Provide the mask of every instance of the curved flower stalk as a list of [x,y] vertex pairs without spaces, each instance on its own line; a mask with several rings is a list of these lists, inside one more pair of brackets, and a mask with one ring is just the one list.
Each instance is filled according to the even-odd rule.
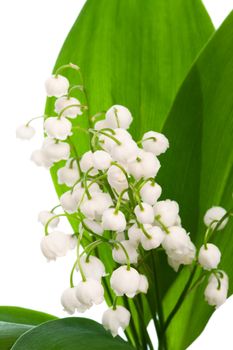
[[[42,252],[49,261],[64,256],[72,249],[76,248],[77,256],[70,274],[70,284],[62,294],[61,302],[67,313],[82,312],[104,301],[104,290],[102,282],[107,276],[104,264],[95,254],[97,246],[108,245],[112,250],[112,258],[119,266],[110,273],[110,285],[116,297],[111,307],[103,314],[103,326],[116,336],[120,327],[125,330],[130,325],[130,313],[125,306],[118,304],[119,297],[124,296],[131,299],[141,293],[147,294],[151,279],[150,272],[140,273],[140,262],[146,258],[148,252],[159,249],[165,251],[168,264],[177,272],[182,265],[191,265],[190,278],[167,319],[163,320],[163,312],[159,292],[153,297],[158,299],[158,313],[154,319],[160,343],[160,348],[166,349],[166,330],[188,294],[208,277],[204,297],[209,304],[218,307],[227,299],[228,278],[225,272],[218,268],[221,258],[221,253],[217,246],[209,241],[218,230],[223,230],[233,212],[220,207],[215,207],[208,209],[203,220],[207,228],[203,238],[203,245],[197,249],[191,239],[191,235],[182,227],[178,203],[170,199],[161,199],[162,189],[155,179],[161,165],[158,157],[169,149],[169,142],[165,135],[154,131],[148,131],[136,143],[128,130],[133,120],[131,113],[125,106],[114,105],[106,112],[100,112],[90,118],[90,129],[84,129],[73,125],[71,120],[81,118],[88,109],[88,105],[80,102],[77,98],[72,96],[73,90],[78,90],[87,100],[81,72],[79,67],[71,63],[59,68],[55,74],[46,81],[46,95],[56,97],[54,108],[54,116],[45,116],[44,125],[45,139],[40,150],[33,151],[32,160],[38,165],[49,169],[59,162],[59,168],[57,172],[58,183],[66,185],[68,189],[60,198],[60,203],[50,211],[42,211],[39,215],[39,220],[44,227],[45,234],[41,242]],[[76,127],[90,136],[91,150],[81,155],[69,139]],[[77,220],[78,230],[73,234],[67,234],[57,230],[61,216]],[[35,129],[30,124],[35,118],[17,129],[17,138],[30,139],[35,133]],[[67,68],[76,70],[80,76],[80,85],[70,86],[68,79],[60,74]],[[144,324],[145,337],[143,347],[154,349]],[[74,271],[78,272],[79,282],[74,282]],[[59,206],[65,211],[60,214],[54,213]],[[202,271],[195,281],[197,267]],[[141,313],[140,304],[136,303],[137,312]],[[84,239],[88,240],[89,244],[83,244]],[[81,244],[85,248],[80,252]]]

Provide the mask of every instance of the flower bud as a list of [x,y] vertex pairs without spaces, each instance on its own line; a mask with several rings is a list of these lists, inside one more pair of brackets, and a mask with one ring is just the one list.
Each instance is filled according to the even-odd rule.
[[66,94],[68,90],[69,86],[69,82],[68,79],[61,75],[56,75],[58,76],[53,75],[46,80],[45,85],[47,96],[51,97],[52,96],[59,97]]
[[[45,211],[41,211],[38,215],[38,220],[44,227],[47,223],[47,222],[55,216],[55,214],[49,211],[43,210]],[[52,228],[54,228],[58,225],[59,221],[59,217],[57,217],[50,221],[50,222],[48,226]]]
[[109,308],[109,309],[104,312],[102,319],[102,323],[104,327],[106,330],[110,330],[113,336],[113,337],[117,336],[119,328],[125,329],[129,324],[130,320],[130,314],[128,310],[124,307],[119,305],[120,306],[116,306],[116,309]]
[[58,98],[55,103],[55,111],[59,114],[63,109],[67,107],[67,108],[64,112],[63,110],[62,116],[74,119],[78,116],[76,115],[82,115],[82,112],[81,107],[77,106],[75,106],[68,108],[68,106],[75,105],[79,105],[80,103],[81,102],[77,99],[73,97],[61,96],[63,97]]
[[143,201],[151,205],[155,205],[155,204],[160,196],[161,196],[162,190],[161,186],[156,183],[152,182],[146,182],[142,187],[140,191],[140,195]]
[[76,296],[80,303],[83,304],[88,310],[93,304],[97,304],[97,305],[102,303],[104,299],[104,289],[101,283],[95,279],[91,278],[87,278],[87,279],[88,280],[79,282],[79,283],[76,288]]
[[[227,212],[226,211],[224,208],[215,206],[207,210],[207,211],[204,217],[204,222],[207,227],[210,226],[213,230],[218,224],[218,223]],[[228,221],[228,218],[226,218],[219,226],[217,230],[222,230],[226,225]]]
[[146,236],[144,233],[141,239],[141,242],[142,246],[145,250],[149,250],[154,249],[160,246],[160,245],[163,241],[165,236],[164,232],[158,227],[154,226],[153,227],[146,229],[146,231],[150,236],[151,238],[146,237]]
[[136,216],[138,221],[143,224],[152,224],[154,220],[154,212],[152,206],[146,203],[141,203],[141,205],[143,209],[141,209],[139,205],[138,205],[135,207],[134,212]]
[[165,153],[169,146],[169,142],[167,138],[162,134],[157,132],[152,131],[148,131],[150,132],[147,132],[143,135],[142,142],[143,147],[146,151],[151,152],[155,155],[158,156],[163,153]]
[[131,161],[129,157],[128,165],[129,169],[129,173],[137,180],[141,179],[142,178],[146,179],[150,178],[154,178],[157,174],[161,166],[159,160],[150,152],[146,152],[143,150],[139,150],[136,157],[132,160]]
[[125,107],[120,105],[113,105],[106,113],[106,121],[110,127],[111,128],[116,129],[114,128],[119,128],[128,129],[133,119],[131,114],[129,110]]
[[206,247],[203,245],[201,246],[198,257],[198,261],[203,268],[203,269],[207,270],[216,269],[221,259],[221,253],[218,247],[215,245],[211,243],[207,243]]
[[107,152],[100,150],[93,152],[93,164],[95,168],[95,169],[100,170],[105,170],[109,168],[111,164],[112,159],[110,155]]
[[[91,256],[88,257],[88,261],[86,255],[83,255],[80,260],[80,261],[82,268],[83,271],[86,278],[94,279],[99,281],[102,277],[106,275],[105,268],[105,267],[101,260],[96,257],[91,255]],[[77,267],[77,272],[78,270],[78,265]]]
[[139,273],[134,268],[130,267],[129,271],[126,266],[122,266],[114,270],[110,279],[110,283],[111,287],[114,291],[117,296],[127,295],[129,298],[133,298],[139,289],[140,277]]
[[166,226],[169,227],[175,225],[179,211],[179,207],[177,202],[167,199],[168,200],[158,201],[154,206],[154,208],[155,220],[157,216],[161,222]]
[[66,140],[68,136],[69,136],[73,133],[71,133],[72,125],[70,121],[64,117],[59,118],[57,117],[50,117],[46,119],[44,123],[44,127],[45,131],[49,137],[54,138],[60,140]]
[[43,237],[41,243],[41,248],[42,252],[47,259],[50,260],[56,260],[57,257],[61,257],[66,255],[69,249],[74,249],[74,248],[76,244],[76,238],[75,238],[71,235],[64,234],[63,232],[58,231],[54,231],[48,235]]
[[[137,249],[137,245],[136,243],[129,240],[125,240],[121,241],[121,243],[124,247],[127,252],[131,264],[136,264],[138,261],[139,253],[138,255]],[[115,246],[112,251],[113,260],[120,264],[127,264],[127,258],[125,253],[121,246],[122,245],[116,244],[116,248]]]
[[64,308],[64,312],[65,311],[72,315],[73,314],[74,314],[76,310],[79,312],[85,312],[87,308],[82,304],[79,301],[76,296],[76,289],[75,287],[73,288],[67,288],[63,293],[61,297],[61,303]]
[[115,212],[115,210],[116,209],[112,208],[104,211],[102,218],[102,222],[103,228],[107,230],[118,231],[120,232],[125,230],[126,226],[126,220],[124,214],[120,211]]
[[23,140],[30,140],[35,134],[35,129],[29,125],[23,125],[19,126],[16,130],[16,137]]

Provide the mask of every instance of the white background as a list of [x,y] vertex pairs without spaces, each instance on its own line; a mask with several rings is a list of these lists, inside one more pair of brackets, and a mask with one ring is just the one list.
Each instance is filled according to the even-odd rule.
[[[25,0],[17,1],[9,0],[1,3],[0,16],[1,36],[1,81],[0,85],[2,105],[1,110],[1,190],[0,194],[1,216],[0,251],[0,272],[1,276],[0,305],[16,305],[48,312],[62,317],[66,316],[63,312],[59,302],[61,292],[69,285],[69,271],[74,260],[72,253],[67,257],[59,260],[55,263],[47,263],[41,253],[39,246],[42,235],[42,228],[37,221],[37,213],[42,209],[49,209],[56,204],[57,200],[49,174],[45,170],[35,167],[29,160],[31,151],[39,146],[42,128],[40,119],[36,123],[40,131],[30,144],[15,139],[15,127],[19,124],[34,116],[42,114],[45,100],[43,84],[45,79],[50,73],[61,46],[71,26],[75,20],[85,0],[61,0],[35,1]],[[188,350],[196,350],[217,349],[221,347],[227,350],[232,348],[233,298],[230,298],[212,317],[203,333]],[[233,7],[233,0],[205,0],[204,2],[216,27],[218,27]],[[85,315],[100,321],[103,306],[95,308]],[[64,223],[64,228],[69,230],[69,226]]]

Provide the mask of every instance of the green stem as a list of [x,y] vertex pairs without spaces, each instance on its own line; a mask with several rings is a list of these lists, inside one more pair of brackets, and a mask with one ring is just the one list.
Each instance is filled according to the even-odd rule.
[[157,263],[157,256],[154,254],[158,253],[156,251],[152,252],[151,252],[153,263],[153,272],[155,289],[157,302],[158,315],[160,326],[160,332],[158,329],[157,332],[160,350],[161,349],[167,350],[167,345],[166,334],[162,335],[162,331],[164,327],[164,316],[162,302],[162,298],[160,293],[159,284],[159,280],[157,272],[157,267],[156,269]]

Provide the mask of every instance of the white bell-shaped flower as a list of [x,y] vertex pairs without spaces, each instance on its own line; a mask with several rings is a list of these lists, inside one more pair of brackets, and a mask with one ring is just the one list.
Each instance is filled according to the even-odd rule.
[[140,278],[138,290],[138,293],[142,293],[146,294],[148,290],[149,286],[149,284],[148,280],[146,276],[142,274],[140,274]]
[[80,175],[76,163],[72,162],[72,167],[70,164],[70,162],[66,164],[66,166],[59,168],[57,172],[58,182],[58,184],[64,184],[69,187],[72,187],[77,182],[80,177]]
[[[51,221],[50,221],[48,226],[51,228],[55,228],[59,223],[59,217],[53,217],[56,215],[50,211],[44,210],[38,214],[38,221],[44,226],[46,225],[49,220],[51,220]],[[52,220],[51,219],[53,218],[55,219]]]
[[179,207],[177,202],[167,199],[168,200],[158,201],[154,206],[154,208],[155,220],[157,216],[161,222],[167,227],[169,227],[175,225],[179,211]]
[[82,304],[79,301],[76,296],[76,289],[75,287],[73,288],[67,288],[63,293],[61,297],[61,303],[65,311],[71,315],[75,313],[76,309],[79,312],[85,312],[87,308]]
[[105,170],[109,168],[111,164],[112,160],[112,158],[109,153],[105,152],[107,151],[98,150],[93,153],[93,164],[95,168],[95,169],[100,170]]
[[108,182],[112,188],[113,188],[119,193],[128,188],[128,182],[126,177],[122,170],[118,167],[114,165],[111,165],[107,172],[107,178]]
[[216,308],[217,308],[223,304],[226,300],[227,298],[228,288],[223,284],[221,284],[219,288],[215,284],[211,283],[208,283],[206,288],[204,292],[205,299],[208,303],[209,305],[216,306]]
[[178,226],[173,226],[169,228],[169,234],[165,234],[162,243],[162,245],[166,252],[169,258],[170,259],[171,259],[174,264],[182,264],[186,265],[191,264],[195,257],[196,251],[196,249],[185,229],[182,228]]
[[72,125],[70,121],[64,117],[58,118],[60,117],[50,117],[46,119],[44,123],[44,127],[45,131],[49,137],[54,138],[60,140],[66,140],[68,136],[69,136],[73,133],[71,133]]
[[71,191],[67,191],[61,195],[60,200],[61,205],[64,210],[65,211],[70,214],[75,213],[77,210],[78,204],[74,197],[72,192]]
[[138,205],[135,207],[134,212],[136,216],[138,221],[143,224],[152,224],[154,220],[154,214],[153,207],[147,203],[142,202],[141,204],[142,208]]
[[172,269],[176,272],[178,271],[181,264],[178,260],[172,259],[172,258],[168,256],[167,262],[168,260],[168,265],[172,267]]
[[126,163],[129,161],[134,161],[137,157],[139,150],[139,149],[135,141],[131,139],[129,139],[127,140],[121,141],[121,144],[119,144],[115,143],[110,152],[113,159],[114,160],[119,162]]
[[113,105],[106,113],[106,120],[108,124],[109,124],[111,128],[116,129],[114,128],[119,128],[128,129],[133,119],[131,114],[129,110],[125,107],[120,105]]
[[113,337],[117,336],[119,328],[125,329],[129,324],[130,320],[130,313],[125,307],[118,305],[115,309],[111,308],[110,308],[104,312],[102,319],[102,323],[105,329],[110,331],[111,332]]
[[162,134],[157,132],[151,131],[144,133],[142,140],[142,145],[145,150],[149,152],[151,152],[155,155],[158,156],[161,154],[166,152],[166,151],[169,147],[169,142],[167,138]]
[[44,255],[48,260],[56,260],[57,257],[61,257],[65,256],[70,249],[74,249],[76,244],[76,238],[71,235],[64,234],[63,232],[58,231],[54,231],[48,235],[44,236],[41,241],[41,248],[42,252]]
[[[87,151],[89,152],[84,153],[80,161],[80,165],[81,169],[84,173],[91,169],[92,168],[94,168],[93,152],[91,151]],[[97,175],[96,174],[99,172],[95,169],[93,169],[89,172],[91,176]]]
[[208,283],[211,283],[215,285],[216,287],[216,289],[219,285],[219,283],[224,286],[227,290],[229,286],[229,279],[227,275],[224,271],[220,270],[219,270],[215,273],[211,273],[211,274],[208,280]]
[[109,194],[107,193],[93,193],[91,199],[87,199],[81,203],[80,208],[81,212],[86,216],[86,218],[93,220],[100,221],[105,210],[107,210],[113,203],[111,198]]
[[137,156],[133,161],[130,161],[130,158],[128,164],[129,173],[137,180],[141,179],[142,178],[148,179],[149,178],[154,178],[157,174],[161,166],[159,161],[157,157],[152,154],[154,153],[143,151],[145,150],[139,150]]
[[201,246],[198,256],[198,261],[201,266],[206,270],[216,269],[221,259],[221,253],[218,247],[215,245],[211,243],[207,243],[206,246],[204,245]]
[[104,120],[100,120],[95,123],[94,128],[96,130],[101,130],[106,128],[110,128],[110,126],[106,120],[107,119],[102,119]]
[[[59,98],[58,98],[55,103],[55,110],[58,114],[64,109],[66,109],[62,112],[62,116],[74,119],[78,116],[76,115],[82,115],[82,112],[81,107],[73,105],[80,105],[80,101],[73,97],[63,96]],[[69,108],[68,109],[69,106],[73,106]],[[67,108],[67,109],[64,108],[68,107]]]
[[35,129],[29,125],[22,125],[18,127],[17,126],[16,133],[16,137],[23,140],[30,140],[35,134]]
[[160,196],[161,196],[162,190],[161,186],[156,183],[150,181],[145,183],[140,190],[140,195],[143,201],[151,205],[155,205],[155,204]]
[[[142,238],[144,235],[143,231],[139,228],[137,224],[133,224],[128,230],[128,234],[129,240],[137,242],[138,244],[140,243]],[[148,228],[152,227],[152,225],[145,224],[144,227],[145,230],[147,231]]]
[[69,82],[68,79],[61,75],[53,75],[46,80],[45,85],[46,92],[47,96],[51,97],[52,96],[59,97],[66,94],[68,90],[69,86]]
[[159,227],[155,226],[152,227],[145,230],[150,236],[150,238],[148,238],[145,234],[141,237],[141,241],[142,247],[146,250],[156,249],[156,248],[160,246],[164,239],[165,235],[165,234]]
[[83,304],[88,310],[94,304],[98,305],[102,303],[104,299],[104,289],[100,281],[97,280],[92,278],[88,278],[86,279],[88,280],[79,282],[79,283],[76,288],[76,296],[80,303]]
[[132,137],[131,134],[124,129],[120,128],[116,128],[118,129],[114,129],[114,131],[105,130],[105,134],[107,134],[108,135],[99,134],[99,141],[103,149],[108,152],[111,152],[114,147],[116,146],[116,142],[110,137],[108,136],[112,136],[116,139],[123,145],[127,144],[130,141],[132,141]]
[[39,150],[34,150],[31,155],[30,159],[38,166],[45,167],[45,168],[49,168],[53,165],[53,161],[50,159],[48,157],[46,153],[43,149],[37,149]]
[[[216,206],[207,210],[204,217],[204,222],[207,227],[209,226],[213,229],[217,226],[219,221],[223,218],[223,216],[227,213],[225,209],[221,207],[217,206]],[[219,226],[217,230],[222,230],[226,225],[228,221],[228,218],[226,218]]]
[[[87,278],[95,279],[99,281],[103,277],[106,275],[105,268],[105,267],[101,260],[96,257],[91,255],[91,256],[88,257],[88,261],[86,255],[83,255],[80,260],[81,265],[85,276]],[[78,271],[78,267],[77,265],[77,269]]]
[[106,210],[105,210],[102,217],[102,225],[105,230],[119,231],[120,232],[125,230],[126,226],[126,222],[125,215],[119,209],[116,213],[115,208],[111,208]]
[[110,279],[110,283],[111,287],[117,296],[127,295],[129,298],[133,298],[137,292],[139,288],[140,279],[140,275],[137,271],[137,270],[131,267],[128,271],[127,266],[122,266],[113,271],[113,272]]
[[[138,255],[137,248],[137,243],[134,241],[126,240],[121,241],[121,243],[124,247],[127,252],[131,264],[136,264],[138,261],[139,253]],[[112,253],[113,260],[120,264],[127,264],[127,258],[125,253],[121,246],[122,245],[116,244],[117,245],[113,248]]]
[[[81,182],[80,182],[74,187],[73,191],[73,195],[77,203],[81,203],[83,201],[87,199],[86,191],[83,183]],[[92,195],[95,193],[102,193],[102,192],[98,184],[96,183],[91,183],[91,181],[87,181],[87,185],[89,193]]]
[[62,160],[66,160],[69,158],[70,154],[70,147],[68,143],[64,142],[56,141],[52,139],[50,139],[50,142],[48,142],[44,143],[43,148],[44,153],[45,151],[45,155],[50,161],[55,162],[57,162]]
[[102,224],[93,220],[88,219],[84,219],[83,221],[85,225],[87,228],[88,229],[93,232],[99,235],[103,235],[104,230],[103,229]]

